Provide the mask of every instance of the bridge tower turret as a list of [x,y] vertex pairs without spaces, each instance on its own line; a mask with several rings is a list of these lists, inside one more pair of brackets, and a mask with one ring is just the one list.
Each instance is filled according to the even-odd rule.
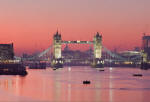
[[53,54],[52,67],[59,68],[63,67],[63,63],[61,51],[61,45],[62,43],[61,34],[58,33],[58,30],[55,35],[53,37]]
[[58,33],[58,30],[55,35],[53,37],[54,51],[54,58],[57,59],[61,58],[61,34]]
[[102,54],[102,35],[100,35],[97,31],[97,33],[94,37],[94,57],[97,58],[101,58],[102,56],[101,52]]
[[97,33],[94,37],[93,43],[94,47],[94,53],[93,64],[92,62],[93,67],[101,67],[99,68],[103,67],[104,63],[104,61],[102,59],[102,35],[100,35],[97,31]]

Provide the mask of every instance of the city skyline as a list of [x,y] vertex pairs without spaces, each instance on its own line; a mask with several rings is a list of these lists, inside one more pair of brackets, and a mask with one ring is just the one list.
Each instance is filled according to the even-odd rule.
[[150,27],[149,29],[150,22],[149,17],[150,19],[150,14],[148,13],[150,8],[149,6],[150,2],[149,0],[125,0],[127,1],[121,0],[74,0],[76,1],[70,0],[43,0],[45,1],[37,0],[1,0],[0,3],[1,8],[0,11],[0,32],[1,38],[0,43],[14,43],[15,53],[17,54],[28,53],[32,53],[38,50],[42,51],[44,49],[48,48],[52,43],[53,36],[58,28],[62,35],[62,40],[85,40],[89,41],[93,40],[93,36],[97,31],[101,33],[103,37],[103,43],[107,48],[112,49],[116,48],[124,50],[128,49],[132,49],[136,46],[141,46],[142,40],[142,33],[147,32],[145,33],[150,34]]

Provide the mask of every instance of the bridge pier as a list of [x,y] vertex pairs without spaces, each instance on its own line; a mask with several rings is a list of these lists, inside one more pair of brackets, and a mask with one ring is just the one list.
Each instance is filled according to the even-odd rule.
[[104,62],[102,58],[102,35],[100,35],[97,31],[97,33],[94,37],[94,42],[93,40],[94,48],[94,56],[92,64],[92,67],[99,68],[103,68],[104,66]]
[[53,37],[53,44],[54,50],[53,51],[54,55],[53,53],[53,58],[51,64],[52,67],[57,68],[62,68],[63,66],[63,61],[61,51],[61,45],[62,43],[61,34],[58,33],[58,30],[55,35]]

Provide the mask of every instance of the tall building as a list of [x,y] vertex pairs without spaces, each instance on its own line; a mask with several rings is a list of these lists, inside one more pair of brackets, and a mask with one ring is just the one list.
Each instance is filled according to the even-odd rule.
[[14,58],[14,54],[13,43],[11,44],[0,44],[0,60],[13,60]]
[[150,58],[150,36],[149,35],[145,35],[145,33],[144,33],[142,39],[143,41],[142,45],[143,43],[142,47],[143,53],[143,60],[146,61],[148,60],[149,62]]

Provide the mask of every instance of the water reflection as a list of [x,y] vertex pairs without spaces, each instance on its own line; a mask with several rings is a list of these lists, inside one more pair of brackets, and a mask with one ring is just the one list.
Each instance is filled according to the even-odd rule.
[[[28,70],[28,75],[24,77],[16,76],[1,76],[0,79],[0,102],[9,102],[13,100],[14,102],[29,101],[29,102],[33,101],[44,102],[42,101],[63,102],[115,102],[119,101],[118,102],[122,101],[127,102],[132,102],[136,101],[137,102],[150,101],[149,95],[150,93],[150,70],[146,71],[138,70],[140,69],[128,68],[105,68],[105,71],[101,72],[97,69],[92,68],[88,67],[66,67],[66,68],[55,70],[55,71],[50,68],[49,68],[45,70]],[[142,78],[134,77],[131,75],[134,73],[142,73],[143,77]],[[88,85],[83,85],[82,82],[84,80],[90,80],[92,84]]]
[[112,83],[113,85],[112,78],[112,70],[113,70],[111,66],[109,69],[110,72],[109,77],[109,90],[110,88],[109,93],[109,98],[110,98],[109,102],[113,102],[113,91],[111,90],[113,87]]

